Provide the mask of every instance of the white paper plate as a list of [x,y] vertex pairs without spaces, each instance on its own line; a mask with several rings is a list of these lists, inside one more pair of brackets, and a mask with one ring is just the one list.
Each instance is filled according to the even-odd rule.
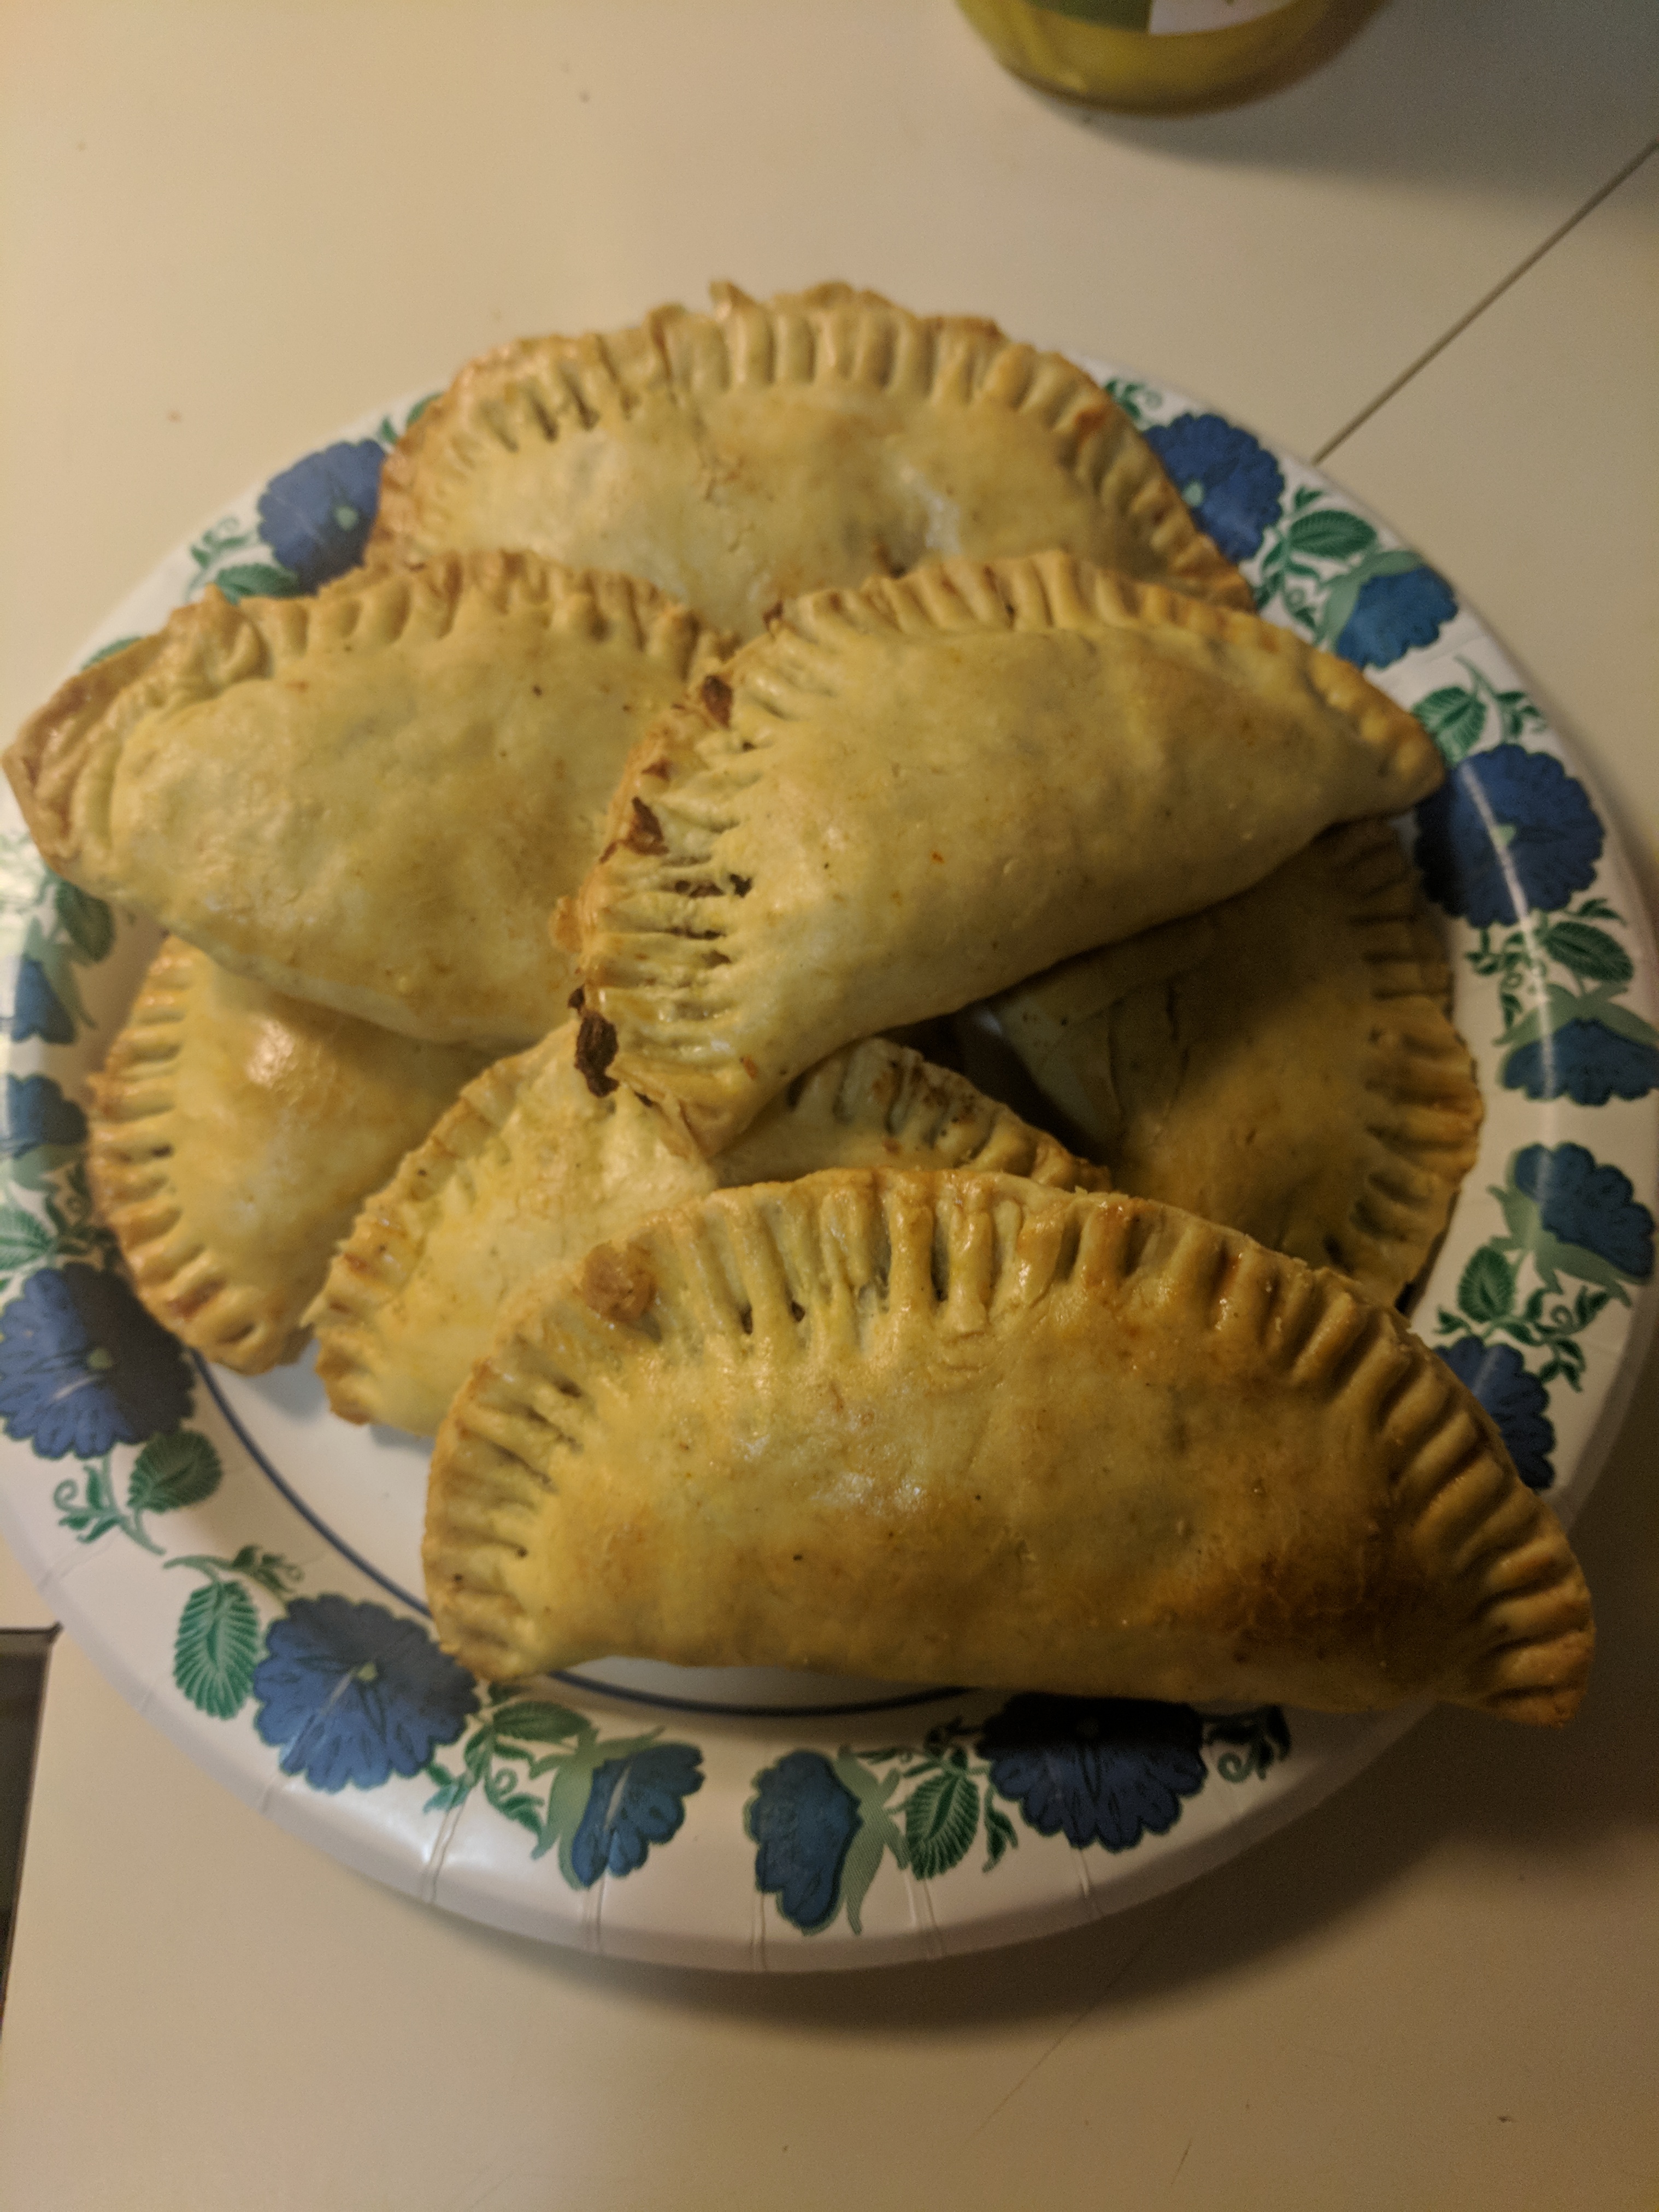
[[[0,1520],[50,1604],[132,1702],[246,1801],[359,1869],[463,1915],[605,1954],[751,1969],[852,1966],[961,1951],[1040,1934],[1138,1902],[1214,1864],[1316,1802],[1398,1737],[1416,1712],[1345,1721],[1271,1707],[1246,1714],[608,1662],[534,1687],[486,1692],[436,1649],[419,1595],[423,1454],[410,1441],[333,1420],[307,1364],[251,1381],[189,1360],[137,1307],[88,1212],[80,1104],[157,940],[153,930],[46,876],[8,799],[0,829],[0,914],[9,1036],[0,1246]],[[1443,580],[1326,478],[1179,395],[1091,364],[1148,431],[1206,526],[1253,578],[1265,613],[1355,658],[1431,727],[1454,774],[1407,832],[1447,922],[1458,1024],[1476,1056],[1487,1109],[1481,1148],[1414,1318],[1490,1407],[1526,1476],[1570,1519],[1612,1438],[1650,1316],[1659,1068],[1656,966],[1632,880],[1580,763],[1546,724],[1499,648]],[[380,456],[410,413],[407,402],[281,473],[167,561],[111,617],[88,652],[151,629],[210,580],[233,595],[307,589],[354,562],[372,514]]]

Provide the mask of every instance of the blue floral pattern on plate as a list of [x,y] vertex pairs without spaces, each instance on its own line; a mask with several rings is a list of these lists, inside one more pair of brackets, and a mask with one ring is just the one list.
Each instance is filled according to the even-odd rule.
[[1146,1834],[1164,1835],[1180,1816],[1182,1801],[1203,1788],[1207,1771],[1201,1753],[1204,1723],[1191,1706],[1122,1699],[1086,1700],[1026,1693],[1015,1698],[988,1723],[977,1746],[999,1793],[1018,1802],[1026,1822],[1044,1836],[1062,1833],[1075,1850],[1097,1841],[1111,1852],[1130,1850]]
[[37,1455],[48,1459],[99,1457],[118,1444],[137,1444],[180,1425],[190,1411],[192,1380],[178,1343],[149,1316],[119,1276],[78,1261],[34,1273],[0,1314],[0,1406],[8,1437],[31,1442]]
[[744,1814],[744,1832],[756,1845],[755,1886],[802,1935],[823,1935],[844,1911],[852,1933],[860,1934],[863,1902],[888,1856],[914,1880],[931,1881],[965,1862],[977,1838],[986,1850],[981,1871],[991,1874],[1020,1839],[999,1797],[1013,1802],[1028,1829],[1044,1839],[1061,1836],[1074,1850],[1097,1844],[1114,1855],[1133,1850],[1146,1836],[1165,1836],[1212,1775],[1203,1751],[1219,1747],[1214,1771],[1231,1785],[1265,1777],[1291,1753],[1289,1725],[1277,1706],[1208,1718],[1188,1705],[1021,1693],[976,1722],[960,1714],[931,1729],[921,1744],[836,1754],[799,1747],[756,1775]]
[[620,1878],[644,1864],[650,1845],[667,1843],[684,1823],[685,1798],[702,1786],[699,1753],[694,1746],[672,1742],[651,1744],[624,1757],[605,1760],[594,1770],[586,1807],[570,1844],[570,1861],[578,1883],[589,1887],[605,1872]]
[[259,497],[257,512],[261,530],[272,554],[294,580],[291,588],[307,592],[359,565],[378,507],[384,448],[376,440],[337,442],[307,456],[272,479]]
[[1652,1273],[1654,1221],[1650,1209],[1636,1200],[1631,1180],[1616,1166],[1598,1164],[1583,1146],[1566,1142],[1549,1149],[1534,1143],[1516,1154],[1512,1167],[1513,1186],[1535,1204],[1540,1226],[1557,1248],[1552,1262],[1540,1237],[1532,1247],[1547,1270],[1555,1266],[1580,1273],[1584,1254],[1601,1258],[1621,1277],[1645,1281]]
[[1479,927],[1515,923],[1526,909],[1558,909],[1593,881],[1604,835],[1582,786],[1554,757],[1507,741],[1460,762],[1439,789],[1418,808],[1414,856],[1430,896],[1447,911]]
[[821,1753],[799,1747],[758,1775],[745,1816],[746,1832],[757,1845],[756,1882],[761,1892],[775,1895],[784,1917],[804,1933],[817,1933],[834,1918],[842,1901],[842,1881],[849,1850],[860,1826],[859,1797],[838,1778],[832,1762]]
[[1540,1101],[1565,1098],[1583,1106],[1601,1107],[1614,1098],[1634,1101],[1659,1087],[1659,1045],[1613,1030],[1597,1019],[1571,1016],[1554,1028],[1515,1047],[1504,1060],[1501,1077],[1504,1085]]
[[1485,1344],[1475,1335],[1464,1335],[1440,1347],[1440,1355],[1458,1378],[1491,1414],[1524,1483],[1534,1490],[1547,1490],[1553,1481],[1554,1429],[1547,1416],[1548,1393],[1541,1382],[1525,1368],[1519,1352],[1512,1345]]
[[1271,452],[1244,429],[1214,414],[1186,414],[1168,423],[1150,426],[1145,434],[1200,525],[1229,560],[1241,562],[1257,553],[1267,527],[1278,516],[1285,483],[1283,471]]
[[374,1603],[356,1603],[328,1593],[315,1598],[295,1598],[267,1632],[267,1655],[252,1673],[252,1692],[259,1705],[255,1724],[262,1741],[282,1750],[282,1771],[302,1774],[313,1787],[332,1794],[349,1783],[361,1789],[378,1788],[392,1774],[410,1777],[423,1771],[435,1749],[461,1735],[477,1700],[474,1678],[439,1649],[421,1625]]
[[1334,651],[1362,667],[1382,668],[1398,661],[1408,651],[1430,646],[1457,612],[1455,599],[1443,578],[1426,566],[1419,565],[1406,570],[1370,574],[1360,583],[1352,610],[1335,637]]
[[71,1154],[85,1143],[88,1133],[87,1116],[78,1103],[65,1097],[56,1080],[40,1073],[23,1078],[8,1073],[5,1079],[3,1137],[0,1140],[7,1158],[14,1160],[40,1147],[57,1148],[62,1155]]
[[52,989],[40,962],[27,956],[19,961],[9,1024],[11,1040],[17,1044],[37,1037],[46,1043],[64,1045],[73,1042],[76,1032],[72,1016]]

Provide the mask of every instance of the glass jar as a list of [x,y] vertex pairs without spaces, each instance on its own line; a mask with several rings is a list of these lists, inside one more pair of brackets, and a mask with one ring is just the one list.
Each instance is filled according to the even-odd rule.
[[1327,12],[1331,0],[957,0],[962,10],[1007,68],[1044,89],[1099,106],[1145,112],[1203,105],[1243,88],[1292,54]]

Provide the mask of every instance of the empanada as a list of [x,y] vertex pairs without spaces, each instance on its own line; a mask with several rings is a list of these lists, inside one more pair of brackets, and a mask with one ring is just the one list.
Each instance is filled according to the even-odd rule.
[[198,950],[170,939],[158,954],[100,1072],[93,1078],[88,1169],[98,1212],[114,1233],[139,1295],[154,1316],[181,1340],[222,1364],[252,1374],[295,1357],[307,1338],[301,1319],[362,1200],[420,1139],[480,1066],[477,1052],[415,1041],[281,995],[219,969]]
[[629,760],[610,816],[607,848],[561,929],[579,940],[584,998],[583,1063],[595,1082],[623,1081],[665,1105],[691,1146],[715,1152],[793,1075],[848,1038],[963,1006],[1080,951],[1210,904],[1258,881],[1333,822],[1405,808],[1441,781],[1439,757],[1420,726],[1349,666],[1258,619],[1048,554],[991,563],[957,562],[801,601],[652,730]]
[[840,1172],[715,1195],[661,1216],[547,1286],[474,1371],[438,1436],[424,1548],[432,1613],[444,1646],[484,1676],[510,1678],[607,1654],[1168,1699],[1280,1701],[1347,1711],[1430,1695],[1539,1723],[1565,1719],[1583,1692],[1593,1637],[1584,1581],[1551,1511],[1520,1482],[1485,1411],[1392,1311],[1241,1237],[1143,1199],[1051,1192],[1012,1177]]
[[1080,957],[997,997],[990,1006],[1004,1036],[1079,1150],[1109,1166],[1115,1188],[1165,1201],[1352,1279],[1367,1296],[1389,1303],[1415,1277],[1441,1231],[1476,1150],[1482,1109],[1468,1052],[1444,1013],[1449,971],[1408,863],[1387,822],[1374,820],[1334,828],[1250,891],[1193,917]]
[[665,1139],[662,1115],[625,1089],[595,1098],[573,1063],[574,1023],[528,1053],[491,1067],[477,1079],[364,1210],[334,1262],[310,1318],[319,1338],[318,1369],[335,1410],[350,1419],[389,1423],[422,1435],[434,1431],[471,1366],[488,1347],[504,1304],[530,1278],[554,1266],[573,1267],[595,1245],[624,1233],[644,1217],[724,1185],[786,1180],[829,1166],[980,1167],[1014,1173],[1061,1188],[1104,1188],[1110,1179],[981,1095],[963,1078],[930,1066],[914,1052],[876,1038],[836,1054],[793,1085],[714,1163],[678,1157]]
[[645,578],[747,636],[780,599],[957,553],[987,558],[1051,545],[1249,611],[1255,605],[1246,581],[1195,525],[1152,451],[1111,398],[1068,360],[1012,342],[982,319],[915,316],[875,295],[835,283],[757,303],[728,283],[714,286],[712,314],[666,307],[621,333],[517,341],[477,359],[408,431],[386,464],[373,548],[409,558],[450,547],[529,545],[569,563],[620,568]]
[[437,1042],[503,1045],[533,1042],[562,1018],[573,976],[545,927],[554,900],[577,884],[598,849],[598,829],[623,759],[651,717],[717,656],[720,647],[695,616],[628,577],[568,572],[532,555],[491,553],[437,558],[419,572],[359,570],[310,599],[225,601],[215,592],[173,614],[162,631],[80,672],[26,726],[4,763],[46,864],[86,890],[140,908],[228,966],[284,993]]

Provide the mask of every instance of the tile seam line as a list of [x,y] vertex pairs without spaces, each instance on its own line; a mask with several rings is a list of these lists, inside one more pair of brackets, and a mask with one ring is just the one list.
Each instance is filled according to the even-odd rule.
[[964,2145],[976,2140],[1068,2039],[1101,2007],[1149,1949],[1182,1917],[1190,1899],[1188,1888],[1173,1895],[1169,1909],[1158,1923],[1115,1967],[1100,1990],[1058,2033],[964,2139]]
[[1648,143],[1533,249],[1522,260],[1310,456],[1313,464],[1319,466],[1552,251],[1659,150],[1659,138]]

